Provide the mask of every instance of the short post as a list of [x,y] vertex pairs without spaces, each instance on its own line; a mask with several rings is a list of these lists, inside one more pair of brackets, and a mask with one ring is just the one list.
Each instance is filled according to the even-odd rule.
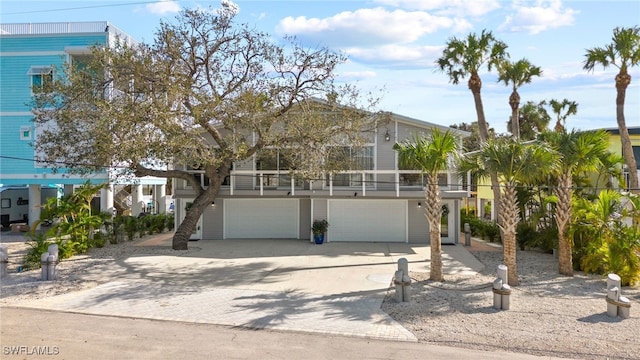
[[410,290],[411,280],[409,276],[408,265],[408,260],[405,258],[400,258],[398,261],[398,269],[395,273],[394,277],[395,291],[396,291],[395,296],[396,301],[401,302],[410,302],[411,295]]
[[41,280],[43,281],[47,281],[48,279],[48,262],[49,254],[50,253],[46,252],[41,255]]
[[47,259],[48,266],[47,267],[47,279],[50,280],[54,280],[56,279],[56,275],[57,257],[54,255],[49,255]]
[[469,223],[465,223],[464,225],[465,239],[465,246],[471,246],[471,232]]
[[631,304],[628,298],[621,296],[621,278],[616,274],[608,274],[607,281],[607,292],[606,296],[607,310],[607,315],[611,317],[621,316],[624,319],[629,318]]
[[0,246],[0,279],[5,278],[8,273],[8,251],[7,247],[3,246]]
[[510,310],[510,298],[511,290],[508,284],[508,269],[506,265],[502,264],[498,266],[498,277],[493,283],[494,302],[493,307],[498,310]]

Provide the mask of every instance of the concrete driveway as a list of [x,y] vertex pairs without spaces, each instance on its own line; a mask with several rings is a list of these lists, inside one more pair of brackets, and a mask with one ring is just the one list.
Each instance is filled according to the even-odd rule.
[[[218,240],[191,242],[189,246],[198,249],[184,256],[164,256],[139,254],[114,262],[106,263],[87,272],[85,278],[99,281],[103,284],[91,289],[33,301],[20,306],[68,311],[91,314],[218,324],[254,328],[266,328],[409,341],[417,341],[413,335],[380,310],[380,305],[389,288],[399,258],[407,258],[410,271],[428,272],[429,246],[423,245],[384,243],[328,243],[317,245],[301,240],[260,239],[256,240]],[[482,265],[461,246],[445,246],[443,259],[446,273],[479,271]],[[170,236],[165,234],[140,242],[140,246],[170,246]]]

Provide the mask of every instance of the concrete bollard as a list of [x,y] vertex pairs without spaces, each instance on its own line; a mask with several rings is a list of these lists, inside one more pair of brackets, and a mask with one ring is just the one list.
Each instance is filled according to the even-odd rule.
[[621,278],[616,274],[608,274],[607,279],[607,292],[606,296],[607,310],[607,315],[611,317],[621,316],[624,319],[629,318],[631,304],[628,298],[621,296]]
[[47,281],[48,279],[48,262],[49,254],[50,253],[46,252],[41,255],[41,280],[43,281]]
[[492,289],[494,296],[494,300],[493,307],[498,310],[510,310],[510,298],[511,290],[508,284],[508,269],[506,265],[502,264],[498,266],[498,278],[494,280]]
[[3,246],[0,246],[0,279],[1,279],[7,276],[8,272],[8,251],[7,247]]
[[411,293],[410,290],[411,280],[409,276],[408,266],[408,262],[406,258],[400,258],[398,261],[398,270],[394,273],[395,294],[395,298],[397,302],[410,302]]
[[467,223],[464,224],[465,242],[464,246],[471,246],[471,234],[470,225]]
[[58,245],[56,244],[51,244],[48,246],[48,250],[47,250],[50,255],[54,255],[57,261],[59,255],[58,254]]
[[54,255],[49,255],[47,259],[48,266],[47,267],[47,280],[54,280],[56,279],[56,275],[57,257]]

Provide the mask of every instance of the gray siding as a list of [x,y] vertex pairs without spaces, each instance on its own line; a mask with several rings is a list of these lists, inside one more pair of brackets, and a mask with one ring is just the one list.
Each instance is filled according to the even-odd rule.
[[203,221],[202,240],[216,240],[223,239],[223,223],[224,203],[224,199],[216,199],[215,206],[210,206],[206,208],[203,214]]
[[300,229],[299,238],[307,240],[311,238],[311,231],[310,233],[311,225],[311,199],[299,199],[299,221]]
[[418,207],[418,202],[421,202],[425,200],[408,200],[408,209],[407,213],[408,219],[408,242],[410,243],[429,244],[429,226],[425,216],[424,207]]

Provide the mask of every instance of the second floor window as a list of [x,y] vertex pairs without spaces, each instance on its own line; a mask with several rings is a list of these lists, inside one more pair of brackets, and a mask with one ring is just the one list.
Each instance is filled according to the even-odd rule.
[[36,90],[40,88],[46,88],[51,86],[53,82],[53,71],[52,67],[48,66],[32,66],[27,74],[31,77],[31,85],[32,91]]
[[[374,146],[365,146],[360,148],[344,147],[339,148],[334,153],[334,157],[337,165],[348,171],[366,171],[375,169],[374,150]],[[352,173],[350,174],[337,174],[332,177],[333,186],[344,187],[362,187],[363,177],[362,173]],[[373,173],[368,173],[364,172],[364,180],[368,186],[373,186]],[[329,184],[327,177],[327,185]]]

